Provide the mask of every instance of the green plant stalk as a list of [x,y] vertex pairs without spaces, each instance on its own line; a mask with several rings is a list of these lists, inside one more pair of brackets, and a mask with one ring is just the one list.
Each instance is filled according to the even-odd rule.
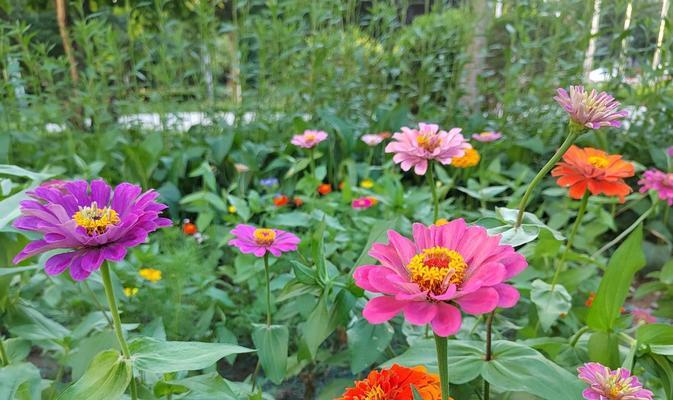
[[561,146],[548,162],[547,162],[537,174],[528,186],[519,204],[519,210],[514,228],[518,228],[522,225],[525,209],[525,208],[535,188],[560,159],[563,155],[572,145],[583,131],[571,126],[570,132],[564,141]]
[[316,179],[317,179],[316,173],[315,158],[315,152],[314,148],[310,148],[309,152],[310,164],[310,171],[312,176]]
[[588,201],[591,193],[587,190],[582,197],[577,216],[576,217],[567,241],[565,250],[562,255],[557,264],[554,276],[553,277],[551,285],[551,293],[553,293],[556,284],[561,271],[565,265],[566,259],[574,244],[574,240],[582,220],[586,212]]
[[626,237],[652,213],[656,207],[657,203],[656,200],[649,209],[644,213],[630,226],[614,239],[602,247],[597,251],[591,255],[591,258],[594,259],[607,250],[618,243]]
[[[124,358],[130,361],[131,357],[128,345],[124,337],[121,325],[121,321],[114,294],[111,280],[109,266],[107,262],[104,262],[101,267],[101,273],[106,296],[112,317],[115,334],[121,348]],[[138,400],[136,385],[132,370],[131,368],[131,379],[130,383],[131,389],[131,396],[132,400]]]
[[[486,340],[485,361],[489,362],[492,358],[492,327],[495,315],[495,309],[489,315],[486,321]],[[483,384],[483,392],[484,400],[490,400],[490,383],[484,379]]]
[[3,340],[0,336],[0,362],[3,367],[9,365],[9,361],[10,361],[4,346]]
[[449,400],[449,388],[448,365],[448,338],[439,336],[436,333],[434,336],[435,340],[436,348],[440,379],[441,391],[442,394],[441,397],[442,400]]
[[575,347],[579,340],[584,334],[590,330],[589,326],[584,326],[576,332],[576,334],[571,338],[570,343],[569,342],[570,347]]
[[427,174],[428,184],[430,184],[433,201],[434,208],[433,215],[433,225],[437,221],[439,214],[439,199],[437,193],[436,183],[435,181],[433,169],[434,165],[431,161],[428,161],[428,165]]
[[270,326],[272,321],[271,299],[270,292],[271,292],[270,287],[270,275],[269,271],[268,252],[264,256],[265,275],[266,285],[266,291],[267,313],[267,326]]

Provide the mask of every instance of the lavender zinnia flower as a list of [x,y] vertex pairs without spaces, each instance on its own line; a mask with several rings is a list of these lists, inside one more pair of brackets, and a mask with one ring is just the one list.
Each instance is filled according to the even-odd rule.
[[642,179],[637,182],[641,185],[640,192],[643,193],[652,190],[657,193],[659,199],[667,202],[669,206],[673,206],[673,173],[666,173],[656,169],[651,169],[644,172]]
[[83,180],[66,182],[54,181],[43,185],[28,193],[34,200],[21,201],[21,216],[14,221],[13,226],[18,229],[41,233],[43,238],[30,243],[12,260],[16,264],[29,257],[49,251],[58,249],[67,251],[53,256],[46,261],[45,270],[49,275],[57,275],[69,268],[71,277],[77,281],[83,280],[99,268],[104,261],[121,261],[125,256],[128,248],[143,243],[149,234],[159,228],[171,225],[171,220],[158,216],[167,206],[155,201],[159,194],[152,190],[143,193],[139,186],[128,183],[119,184],[113,191],[101,178],[88,183]]
[[259,181],[260,185],[264,186],[265,187],[273,187],[277,185],[278,185],[279,182],[277,178],[273,177],[269,177],[271,178],[264,178]]
[[591,386],[583,391],[583,398],[589,400],[652,400],[653,396],[652,392],[644,388],[636,376],[632,376],[629,370],[622,368],[615,370],[610,370],[609,368],[598,363],[587,363],[578,369],[578,377]]
[[625,110],[619,111],[617,109],[620,104],[611,96],[605,92],[597,93],[595,89],[590,92],[586,92],[583,86],[570,86],[568,91],[562,88],[557,88],[557,94],[554,98],[565,110],[569,115],[572,121],[577,124],[592,129],[596,129],[607,126],[619,127],[622,123],[618,120],[625,117],[629,114]]

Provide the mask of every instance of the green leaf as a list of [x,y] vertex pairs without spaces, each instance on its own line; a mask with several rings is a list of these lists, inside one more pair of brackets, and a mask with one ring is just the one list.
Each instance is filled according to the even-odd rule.
[[64,171],[62,168],[55,169],[40,173],[35,172],[24,169],[15,165],[0,164],[0,175],[8,175],[20,177],[27,178],[31,180],[39,182],[50,178]]
[[270,380],[276,384],[280,384],[284,379],[286,374],[288,353],[289,331],[287,327],[282,325],[273,325],[269,326],[262,324],[253,324],[252,338],[258,353],[258,357],[266,375]]
[[217,343],[162,341],[147,337],[143,337],[134,340],[128,345],[133,356],[134,364],[138,369],[155,373],[165,373],[203,369],[212,365],[220,359],[229,355],[250,352],[254,350],[234,345]]
[[597,331],[609,332],[613,329],[620,315],[620,310],[623,305],[636,272],[645,266],[646,261],[642,246],[643,232],[642,225],[639,225],[619,247],[611,257],[587,318],[587,325]]
[[299,282],[308,285],[316,285],[317,279],[314,270],[295,260],[291,260],[291,262],[295,276]]
[[662,283],[669,284],[667,285],[673,284],[673,259],[671,259],[663,265],[660,273],[659,278]]
[[326,294],[323,294],[313,310],[309,316],[307,321],[304,326],[303,333],[305,343],[312,358],[314,358],[319,347],[326,338],[330,335],[334,328],[330,323],[330,318],[326,301]]
[[98,354],[93,360],[87,369],[86,373],[76,382],[59,395],[58,400],[105,399],[113,400],[121,398],[129,383],[132,375],[130,362],[124,359],[120,353],[114,350],[107,350]]
[[548,331],[561,315],[567,313],[570,309],[572,305],[572,298],[565,288],[561,284],[556,284],[552,293],[552,286],[538,279],[532,282],[531,299],[535,304],[538,312],[538,316],[540,324],[545,331]]
[[28,271],[36,270],[42,268],[38,265],[29,265],[31,266],[13,267],[4,267],[0,268],[0,276],[10,275],[23,272]]
[[251,215],[250,209],[247,204],[245,200],[238,197],[232,195],[228,195],[228,202],[236,208],[236,212],[245,222],[249,219]]
[[352,372],[356,374],[364,370],[377,361],[391,341],[394,333],[392,326],[388,323],[374,325],[369,323],[363,319],[359,319],[347,330],[348,344],[348,348],[350,352],[350,367]]
[[180,399],[191,400],[210,400],[214,399],[229,400],[238,400],[239,398],[232,388],[231,383],[220,376],[217,372],[182,379],[165,382],[161,382],[160,391],[155,386],[155,395],[160,396],[164,396],[170,393],[183,393],[189,391]]
[[399,218],[395,217],[390,220],[386,220],[375,223],[370,230],[367,241],[362,252],[354,264],[353,268],[374,260],[367,254],[374,242],[384,242],[387,231],[394,228],[397,224]]
[[589,360],[600,363],[614,369],[620,367],[619,346],[618,338],[615,333],[601,332],[594,332],[591,336],[588,342],[588,348]]
[[62,325],[55,321],[45,316],[35,309],[24,305],[19,305],[16,307],[18,323],[10,325],[10,332],[15,336],[30,340],[59,340],[71,334],[70,331]]
[[647,345],[652,353],[669,356],[673,355],[673,326],[665,324],[646,324],[639,327],[636,332],[636,338],[639,344]]
[[38,400],[41,398],[40,393],[41,378],[39,370],[33,365],[29,363],[13,364],[0,368],[0,400]]

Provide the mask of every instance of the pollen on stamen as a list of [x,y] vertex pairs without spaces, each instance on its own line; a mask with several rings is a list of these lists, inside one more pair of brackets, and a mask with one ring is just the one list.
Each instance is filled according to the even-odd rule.
[[276,234],[274,230],[266,228],[260,228],[255,230],[253,234],[253,238],[256,244],[263,246],[267,246],[272,245],[276,237]]
[[592,156],[588,158],[588,162],[592,165],[597,168],[605,168],[609,165],[609,161],[605,157],[597,156]]
[[437,295],[444,293],[448,287],[448,284],[454,284],[459,285],[463,282],[467,268],[467,265],[462,257],[458,252],[441,247],[434,247],[425,250],[413,257],[407,267],[411,278],[423,291],[427,291]]
[[89,207],[80,207],[78,211],[74,214],[72,218],[78,225],[86,230],[87,235],[92,236],[96,234],[103,234],[108,230],[109,226],[118,224],[120,221],[118,214],[115,210],[109,207],[99,208],[97,202],[93,201]]

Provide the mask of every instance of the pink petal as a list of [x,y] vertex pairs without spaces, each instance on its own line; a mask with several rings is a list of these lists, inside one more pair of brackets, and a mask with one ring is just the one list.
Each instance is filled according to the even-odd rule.
[[455,298],[454,301],[458,304],[464,312],[471,314],[484,314],[492,311],[497,307],[499,299],[498,293],[494,288],[486,287],[477,290],[477,291]]
[[460,329],[462,319],[460,311],[453,306],[447,303],[438,303],[436,306],[437,312],[435,318],[430,322],[434,333],[442,337],[446,337],[457,333]]
[[68,252],[55,255],[51,257],[46,261],[45,266],[45,272],[50,275],[57,275],[63,272],[70,264],[73,258],[78,253],[74,252]]
[[410,324],[417,325],[424,325],[428,323],[434,319],[437,313],[437,305],[430,303],[426,301],[417,301],[408,303],[404,308],[404,314],[405,318]]
[[498,292],[499,299],[497,307],[502,308],[509,308],[514,307],[520,298],[520,294],[517,289],[509,285],[505,284],[499,284],[492,287]]
[[370,300],[368,302],[363,310],[363,315],[368,322],[374,324],[379,324],[387,321],[399,314],[408,302],[396,300],[394,297],[386,296],[380,296]]

